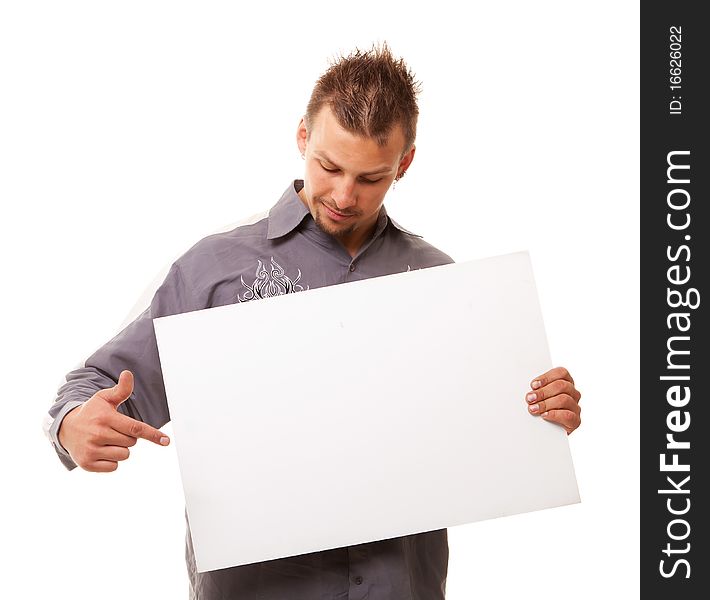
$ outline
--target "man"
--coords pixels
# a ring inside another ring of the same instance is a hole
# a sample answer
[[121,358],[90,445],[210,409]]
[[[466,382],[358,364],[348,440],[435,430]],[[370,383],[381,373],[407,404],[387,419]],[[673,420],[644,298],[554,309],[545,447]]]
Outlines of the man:
[[[316,83],[306,112],[297,129],[297,143],[305,162],[305,178],[291,183],[268,215],[226,233],[206,237],[175,262],[146,311],[88,359],[83,367],[69,373],[50,412],[49,434],[62,461],[69,469],[77,465],[89,471],[114,471],[140,437],[165,446],[170,441],[157,429],[169,420],[152,318],[449,263],[451,258],[400,226],[388,216],[382,203],[392,183],[404,176],[415,155],[418,86],[407,66],[384,46],[339,59]],[[374,600],[399,598],[431,600],[444,597],[448,557],[446,530],[442,530],[205,573],[196,572],[188,523],[186,556],[193,598],[208,600],[220,598],[299,599],[367,598]],[[529,411],[572,431],[580,425],[579,394],[567,370],[558,368],[535,377],[526,396]]]

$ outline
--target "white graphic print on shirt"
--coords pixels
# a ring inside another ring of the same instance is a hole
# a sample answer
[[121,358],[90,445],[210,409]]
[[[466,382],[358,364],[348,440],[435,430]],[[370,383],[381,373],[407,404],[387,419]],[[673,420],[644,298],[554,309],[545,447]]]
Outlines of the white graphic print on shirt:
[[238,302],[241,302],[270,297],[307,290],[308,286],[304,287],[298,283],[302,276],[300,269],[296,278],[292,279],[286,275],[284,269],[271,256],[270,263],[270,272],[268,272],[266,267],[262,261],[258,259],[258,266],[256,270],[256,278],[252,285],[247,284],[241,276],[241,283],[246,289],[243,295],[237,295]]

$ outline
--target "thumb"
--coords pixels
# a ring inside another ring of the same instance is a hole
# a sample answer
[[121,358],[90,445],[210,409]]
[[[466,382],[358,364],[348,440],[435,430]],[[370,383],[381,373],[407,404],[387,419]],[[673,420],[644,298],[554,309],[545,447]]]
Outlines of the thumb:
[[98,395],[116,408],[127,399],[128,399],[133,391],[134,385],[134,378],[132,372],[124,369],[121,373],[117,384],[111,388],[100,391]]

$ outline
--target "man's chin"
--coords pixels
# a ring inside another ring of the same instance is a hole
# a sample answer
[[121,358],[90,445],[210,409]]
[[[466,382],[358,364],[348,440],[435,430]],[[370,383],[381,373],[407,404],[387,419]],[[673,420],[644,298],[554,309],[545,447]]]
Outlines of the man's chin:
[[323,215],[319,212],[315,219],[316,223],[321,230],[330,235],[337,238],[341,238],[348,235],[354,231],[356,225],[346,224],[338,224],[331,221],[328,217]]

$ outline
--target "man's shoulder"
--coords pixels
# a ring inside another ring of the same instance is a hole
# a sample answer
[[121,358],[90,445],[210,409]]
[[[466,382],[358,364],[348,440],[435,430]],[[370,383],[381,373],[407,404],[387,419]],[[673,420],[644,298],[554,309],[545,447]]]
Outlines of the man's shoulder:
[[255,244],[266,241],[268,226],[269,211],[267,210],[230,224],[212,232],[195,243],[178,260],[187,260],[206,252],[212,253],[232,249],[238,247],[242,248],[246,245]]
[[454,261],[449,255],[425,240],[422,236],[407,229],[394,220],[390,218],[390,230],[393,243],[398,246],[401,252],[406,254],[409,261],[412,269],[424,268],[453,263]]
[[267,238],[269,211],[264,211],[221,228],[202,238],[195,243],[174,262],[174,266],[179,270],[182,278],[192,286],[202,287],[220,279],[228,273],[235,270],[252,255],[260,253],[268,243]]

